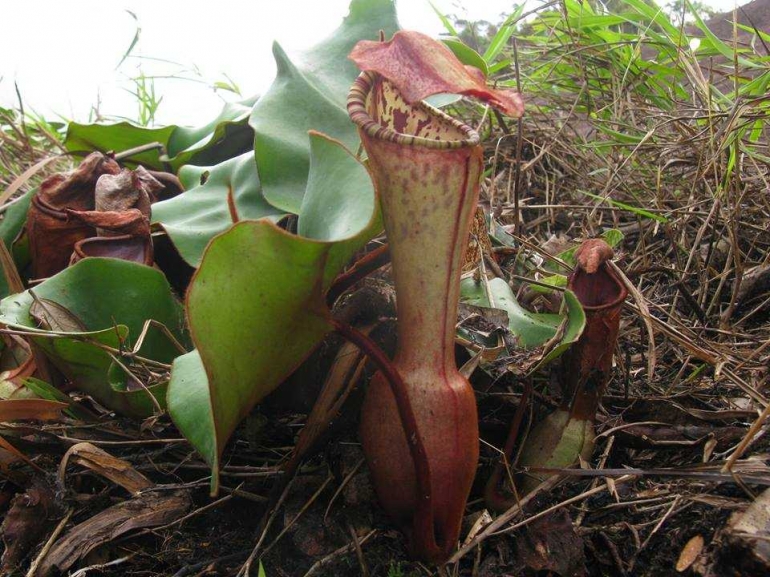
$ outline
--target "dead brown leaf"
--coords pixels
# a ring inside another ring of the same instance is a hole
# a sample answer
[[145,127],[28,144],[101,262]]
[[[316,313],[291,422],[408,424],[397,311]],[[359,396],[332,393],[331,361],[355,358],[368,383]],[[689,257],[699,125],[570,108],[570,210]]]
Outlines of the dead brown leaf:
[[64,477],[68,463],[75,463],[85,467],[119,485],[134,495],[154,485],[128,462],[113,456],[101,449],[89,443],[78,443],[70,448],[63,457],[59,468],[59,482],[64,487]]
[[18,494],[13,500],[0,528],[5,549],[0,564],[0,575],[10,575],[32,548],[36,546],[55,522],[55,514],[58,509],[53,488],[38,480],[26,492]]
[[61,412],[69,406],[60,402],[41,399],[14,399],[0,401],[0,422],[6,422],[20,420],[28,420],[55,421],[61,419]]
[[34,196],[28,213],[26,228],[29,238],[33,277],[40,278],[49,277],[67,267],[75,242],[95,234],[92,228],[79,222],[70,220],[63,209],[86,210],[94,210],[94,191],[97,181],[102,175],[120,173],[120,167],[115,161],[100,153],[96,152],[90,155],[72,172],[65,174],[55,174],[43,182],[38,193]]
[[18,461],[23,461],[39,472],[43,471],[34,462],[8,442],[7,440],[0,436],[0,449],[8,453],[8,457],[5,459],[0,459],[0,470],[4,470],[5,474],[8,465]]
[[700,554],[704,546],[704,538],[700,535],[694,535],[687,543],[682,550],[676,564],[676,569],[678,572],[682,572],[688,569],[694,562]]
[[67,332],[86,332],[88,329],[84,324],[77,316],[62,305],[49,299],[39,298],[38,299],[31,290],[34,301],[30,306],[29,313],[31,317],[35,320],[39,328],[50,331]]
[[39,575],[44,576],[52,572],[55,568],[62,572],[67,570],[92,550],[137,529],[160,526],[174,521],[186,513],[191,505],[188,493],[183,491],[175,491],[168,493],[150,492],[113,506],[103,511],[74,527],[56,542],[39,565]]

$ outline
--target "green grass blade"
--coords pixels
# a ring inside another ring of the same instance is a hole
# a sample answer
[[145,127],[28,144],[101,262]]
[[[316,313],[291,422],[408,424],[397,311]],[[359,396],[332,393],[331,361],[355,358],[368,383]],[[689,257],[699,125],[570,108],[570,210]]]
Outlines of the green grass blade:
[[663,223],[668,223],[669,221],[666,217],[648,211],[622,202],[600,196],[583,190],[579,190],[580,193],[595,199],[609,204],[616,207],[633,213],[639,216],[657,221]]
[[507,44],[511,36],[515,30],[515,23],[517,22],[524,10],[526,4],[520,4],[514,11],[504,22],[496,33],[487,49],[482,56],[487,65],[493,62]]

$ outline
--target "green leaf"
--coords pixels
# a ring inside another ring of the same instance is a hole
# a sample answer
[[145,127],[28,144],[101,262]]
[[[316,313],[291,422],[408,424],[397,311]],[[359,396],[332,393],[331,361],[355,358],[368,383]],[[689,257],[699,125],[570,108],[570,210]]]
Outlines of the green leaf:
[[[557,288],[563,288],[567,286],[568,282],[567,276],[560,274],[554,274],[537,279],[542,283]],[[554,290],[540,285],[532,284],[530,288],[534,292],[545,294],[550,294]]]
[[273,49],[278,71],[274,83],[264,96],[254,106],[250,121],[255,133],[255,149],[259,173],[267,202],[287,212],[299,213],[306,188],[310,159],[310,150],[307,134],[310,129],[322,132],[339,141],[350,150],[357,150],[359,143],[358,134],[346,111],[346,101],[349,90],[359,71],[347,57],[357,41],[364,39],[377,40],[381,29],[389,38],[398,28],[393,0],[352,0],[349,14],[338,29],[326,40],[290,59],[276,42]]
[[218,486],[219,462],[219,452],[216,445],[217,437],[214,425],[214,418],[207,374],[198,351],[194,350],[175,359],[172,366],[172,374],[167,393],[167,405],[168,411],[177,426],[184,435],[212,467],[212,487]]
[[299,235],[307,238],[334,243],[330,250],[323,281],[324,290],[329,287],[333,280],[355,253],[371,238],[382,231],[383,226],[371,178],[367,170],[355,156],[341,145],[328,137],[318,133],[310,133],[311,155],[307,190],[302,202],[297,229]]
[[566,314],[566,325],[563,325],[563,333],[558,344],[548,351],[533,370],[553,361],[564,353],[571,345],[577,341],[582,334],[585,327],[586,317],[583,308],[575,294],[569,290],[563,291],[564,299],[560,315],[563,319]]
[[[177,396],[189,394],[174,370],[169,391],[169,412],[179,428],[214,468],[226,442],[239,422],[255,404],[270,392],[304,359],[331,328],[325,316],[321,280],[331,244],[311,241],[289,234],[267,221],[245,221],[218,236],[209,244],[200,267],[191,282],[187,297],[190,327],[208,378],[208,398],[202,394],[202,383],[197,383],[193,388],[200,393],[195,408],[179,402]],[[201,415],[211,411],[201,432],[197,421],[191,421],[183,413],[189,410]],[[192,361],[188,360],[183,366],[183,377],[189,381]]]
[[618,229],[608,229],[601,234],[602,238],[606,241],[608,245],[614,248],[619,247],[625,237],[622,231]]
[[[64,144],[68,151],[79,152],[90,152],[95,151],[108,152],[113,151],[118,152],[155,142],[159,142],[165,146],[176,128],[174,125],[160,128],[147,128],[138,126],[128,122],[121,122],[110,124],[83,124],[71,121],[68,126]],[[146,167],[162,171],[163,166],[160,160],[160,151],[152,150],[133,156],[131,160]]]
[[135,31],[134,36],[128,48],[124,53],[121,59],[115,68],[117,71],[123,63],[131,54],[133,50],[136,46],[139,40],[141,33],[141,27],[139,23],[139,20],[135,13],[125,8],[125,12],[129,14],[134,21],[135,27]]
[[[113,327],[117,324],[125,324],[132,335],[139,335],[146,320],[153,319],[163,324],[181,341],[185,341],[184,318],[181,306],[174,296],[162,272],[150,267],[122,260],[105,258],[89,258],[81,261],[43,282],[33,289],[38,299],[48,299],[60,305],[78,318],[89,331],[97,331]],[[33,300],[29,290],[0,300],[0,323],[34,329],[35,325],[28,312]]]
[[[107,376],[114,361],[106,346],[123,352],[132,350],[133,342],[141,333],[146,322],[151,319],[167,327],[176,340],[184,345],[188,343],[182,307],[173,294],[163,274],[152,268],[118,259],[88,258],[48,279],[33,289],[34,295],[41,303],[53,302],[81,322],[88,332],[64,332],[39,329],[29,311],[35,299],[29,290],[0,300],[0,324],[37,333],[35,340],[51,360],[76,386],[109,408],[130,416],[147,416],[155,413],[154,404],[145,390],[127,391],[112,387]],[[148,330],[139,354],[145,358],[163,363],[169,363],[180,353],[173,343],[161,330]],[[165,383],[149,388],[162,406]]]
[[32,189],[26,193],[4,211],[2,221],[0,221],[0,238],[9,250],[26,223],[26,219],[32,197],[36,190]]
[[[625,4],[636,10],[641,17],[645,18],[641,21],[645,28],[653,28],[649,25],[657,25],[667,36],[670,42],[675,44],[679,44],[681,39],[681,34],[679,28],[673,24],[663,8],[656,5],[652,6],[644,2],[644,0],[624,0]],[[631,18],[634,14],[625,14],[624,16]]]
[[458,38],[442,38],[442,42],[452,51],[463,64],[474,67],[482,71],[486,78],[489,74],[487,63],[481,55]]
[[597,128],[602,132],[614,138],[614,141],[606,142],[599,142],[592,146],[597,147],[607,146],[620,144],[631,145],[638,145],[644,141],[644,135],[634,135],[621,132],[612,129],[600,123],[597,123]]
[[64,411],[72,417],[87,421],[92,419],[93,415],[81,407],[70,397],[49,383],[33,377],[28,377],[23,380],[24,386],[40,398],[66,403],[70,407]]
[[217,163],[252,149],[253,139],[253,132],[248,125],[248,118],[257,97],[253,96],[242,101],[226,103],[218,116],[204,126],[193,128],[180,126],[172,134],[168,144],[169,161],[175,169],[185,164],[208,165]]
[[485,292],[485,288],[482,283],[476,283],[473,278],[465,278],[461,283],[461,298],[462,302],[475,306],[500,309],[508,313],[509,329],[517,338],[519,345],[523,348],[535,347],[544,343],[554,336],[559,323],[558,315],[531,313],[519,305],[508,284],[502,279],[496,278],[489,281],[489,298]]
[[[557,409],[534,427],[529,434],[518,463],[521,467],[534,468],[567,468],[577,463],[580,457],[589,461],[592,452],[595,435],[593,422],[570,417],[569,412],[561,409]],[[523,483],[521,489],[524,493],[529,492],[551,475],[546,473],[530,473]]]
[[578,190],[580,193],[600,201],[602,201],[614,206],[638,215],[642,217],[651,219],[663,223],[667,223],[669,222],[667,218],[661,215],[639,208],[630,205],[607,197],[603,197],[583,190]]
[[490,66],[489,65],[489,70],[490,76],[508,67],[513,65],[513,59],[504,59]]
[[753,26],[750,26],[738,23],[737,26],[739,29],[749,33],[756,36],[760,39],[766,42],[770,42],[770,34]]
[[440,19],[446,31],[452,36],[459,37],[459,33],[454,27],[449,19],[429,0],[429,3],[434,12]]
[[541,363],[549,362],[564,352],[569,345],[577,340],[582,333],[585,323],[585,315],[575,295],[570,291],[563,292],[566,309],[564,314],[532,313],[519,305],[509,285],[503,279],[495,278],[488,282],[490,296],[486,295],[485,287],[480,283],[476,283],[472,277],[461,280],[461,301],[475,306],[500,309],[508,314],[509,328],[521,347],[527,349],[535,348],[543,345],[555,337],[566,316],[566,324],[558,345],[549,351]]
[[523,13],[526,3],[521,3],[506,19],[499,28],[482,57],[487,64],[491,64],[507,44],[511,36],[515,30],[515,24],[519,19]]
[[331,329],[323,296],[328,287],[350,258],[381,226],[374,189],[366,168],[339,143],[321,134],[310,133],[310,169],[307,192],[304,196],[298,227],[301,236],[292,235],[266,220],[240,222],[210,242],[188,291],[187,301],[189,322],[199,357],[190,354],[175,361],[168,393],[169,412],[180,430],[214,469],[212,485],[216,488],[216,470],[224,445],[241,419],[295,369]]
[[246,123],[256,96],[243,101],[225,104],[219,115],[210,122],[200,127],[180,127],[173,125],[160,128],[145,128],[126,122],[111,124],[83,124],[72,122],[68,125],[65,146],[70,151],[120,151],[155,142],[162,144],[168,153],[165,157],[160,150],[151,150],[132,157],[129,161],[160,170],[164,169],[164,162],[168,162],[174,171],[185,164],[215,164],[252,149],[253,131]]
[[[5,245],[11,254],[13,254],[13,244],[26,224],[27,215],[32,196],[37,191],[33,189],[26,193],[18,200],[6,209],[0,222],[0,239]],[[0,298],[7,296],[9,293],[9,289],[5,275],[0,273]]]
[[117,389],[110,383],[109,374],[114,361],[110,353],[98,345],[119,349],[130,334],[125,324],[97,332],[78,335],[78,338],[51,338],[37,337],[35,341],[51,362],[80,390],[89,394],[108,408],[120,414],[136,418],[143,418],[157,413],[156,406],[165,409],[166,381],[143,389],[131,391]]
[[184,260],[194,267],[199,265],[206,245],[215,236],[231,227],[234,219],[227,201],[231,193],[238,219],[255,219],[267,217],[277,221],[284,213],[267,203],[262,193],[253,152],[248,152],[211,167],[184,167],[180,172],[180,179],[187,184],[200,181],[202,174],[208,175],[204,184],[200,184],[175,197],[152,205],[152,221],[161,225],[166,232]]
[[712,46],[718,53],[727,58],[730,63],[734,60],[743,67],[748,68],[766,68],[766,67],[749,59],[737,55],[742,51],[738,49],[730,47],[717,37],[709,28],[689,1],[685,0],[689,11],[695,17],[695,24],[699,30],[703,33]]

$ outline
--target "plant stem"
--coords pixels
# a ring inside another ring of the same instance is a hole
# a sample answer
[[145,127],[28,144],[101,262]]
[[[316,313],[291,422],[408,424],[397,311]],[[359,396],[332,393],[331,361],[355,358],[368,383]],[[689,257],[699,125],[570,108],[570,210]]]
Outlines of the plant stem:
[[328,306],[332,306],[340,296],[358,282],[376,270],[390,262],[390,249],[388,244],[385,244],[370,252],[355,262],[348,271],[338,276],[335,280],[327,293],[326,301]]

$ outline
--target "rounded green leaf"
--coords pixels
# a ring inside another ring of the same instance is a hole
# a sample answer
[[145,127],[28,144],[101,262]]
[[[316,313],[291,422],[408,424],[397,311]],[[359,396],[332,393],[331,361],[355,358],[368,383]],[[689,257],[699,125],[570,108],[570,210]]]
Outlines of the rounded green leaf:
[[68,125],[65,146],[69,151],[84,151],[119,152],[147,144],[158,142],[166,148],[166,155],[160,150],[152,150],[133,156],[129,161],[162,171],[168,162],[174,171],[185,164],[213,164],[238,155],[253,148],[253,132],[246,121],[258,97],[254,96],[243,101],[225,104],[218,116],[208,123],[199,127],[182,127],[174,125],[158,128],[147,128],[128,122],[108,124],[83,124],[72,122]]
[[347,94],[359,71],[347,57],[356,42],[362,39],[377,39],[381,29],[388,37],[398,29],[394,2],[390,0],[352,0],[349,14],[338,29],[326,40],[290,59],[278,44],[273,45],[277,68],[277,76],[269,91],[255,104],[249,121],[255,132],[255,149],[258,167],[266,199],[275,206],[288,212],[299,213],[306,188],[310,161],[310,148],[307,136],[308,130],[316,130],[327,134],[343,143],[348,149],[355,150],[359,141],[355,125],[350,122],[346,109]]
[[105,345],[114,349],[120,349],[123,341],[127,340],[129,332],[124,325],[119,325],[114,328],[88,334],[82,334],[77,338],[66,338],[40,337],[33,339],[50,361],[80,390],[89,394],[106,407],[122,415],[137,418],[144,418],[157,413],[157,408],[164,409],[167,385],[166,381],[141,389],[130,391],[114,386],[110,381],[110,371],[114,363],[112,355],[97,345]]
[[355,253],[371,238],[382,231],[383,226],[372,180],[364,165],[339,143],[325,135],[311,132],[310,137],[311,154],[307,188],[301,207],[298,222],[298,234],[306,238],[333,243],[325,269],[323,285],[325,290]]
[[[211,167],[184,167],[179,176],[188,183],[192,180],[200,181],[201,175],[208,174],[205,183],[198,185],[175,197],[152,205],[152,221],[161,225],[184,260],[194,267],[199,265],[206,245],[215,236],[231,227],[235,219],[256,219],[270,217],[276,220],[285,213],[267,203],[263,196],[253,152],[248,152]],[[232,214],[230,201],[237,214]]]
[[[174,296],[166,279],[159,270],[139,264],[111,258],[89,258],[81,261],[43,282],[32,290],[39,300],[47,299],[61,305],[81,321],[89,331],[98,331],[111,328],[118,324],[126,325],[132,337],[138,336],[147,320],[152,319],[166,326],[178,340],[185,342],[184,315],[181,305]],[[31,290],[21,293],[10,296],[0,301],[0,322],[8,325],[29,328],[36,327],[28,311],[34,300]]]
[[555,337],[566,316],[566,324],[558,345],[550,350],[542,362],[547,362],[559,356],[572,343],[578,339],[585,325],[585,315],[575,295],[570,291],[564,291],[565,311],[561,314],[537,313],[530,312],[519,305],[510,287],[503,279],[495,278],[488,282],[491,303],[483,285],[475,282],[473,278],[466,278],[461,283],[461,301],[475,306],[496,308],[505,311],[508,316],[508,327],[522,348],[535,348],[543,345]]
[[[35,341],[54,364],[79,388],[109,408],[124,414],[141,417],[153,414],[156,406],[145,390],[125,391],[110,385],[108,373],[114,361],[110,353],[98,345],[105,345],[114,349],[130,351],[149,319],[165,326],[178,342],[185,346],[190,342],[185,328],[183,310],[162,273],[156,269],[126,261],[104,258],[88,258],[48,279],[33,289],[0,300],[0,324],[38,333]],[[86,331],[51,331],[38,328],[30,312],[36,298],[40,307],[55,306],[59,315],[64,311],[78,320]],[[169,364],[179,353],[178,348],[161,330],[150,328],[139,351],[142,357]],[[165,383],[149,388],[158,403],[163,406]]]
[[325,291],[356,251],[382,228],[374,188],[366,168],[339,143],[324,135],[310,133],[311,160],[308,186],[298,223],[299,236],[290,234],[266,220],[241,222],[212,240],[191,283],[187,299],[189,321],[199,356],[187,355],[175,361],[168,393],[169,412],[181,431],[214,469],[214,488],[219,456],[232,432],[243,417],[294,370],[319,343],[330,329],[324,297]]
[[[180,405],[175,396],[183,392],[176,372],[172,372],[172,384],[169,392],[171,415],[181,430],[211,465],[215,465],[224,445],[237,425],[256,403],[269,393],[307,356],[330,329],[325,312],[321,283],[330,245],[293,236],[265,220],[241,222],[211,242],[189,288],[187,299],[190,328],[207,376],[209,399],[201,394],[193,410],[200,412],[210,409],[214,426],[201,433],[195,420],[191,422],[176,410]],[[195,388],[204,389],[199,382]]]
[[[32,189],[26,193],[4,211],[2,221],[0,221],[0,239],[5,245],[8,250],[13,253],[13,244],[25,226],[28,212],[32,196],[36,193],[36,189]],[[8,283],[4,274],[0,274],[0,297],[6,297],[9,293]],[[17,259],[17,268],[21,268]]]
[[[159,142],[165,146],[176,128],[174,125],[158,128],[148,128],[139,126],[129,122],[124,121],[110,124],[84,124],[73,122],[68,123],[64,144],[68,151],[77,152],[87,152],[98,151],[106,153],[112,151],[118,152],[155,142]],[[163,165],[160,160],[161,150],[150,150],[134,156],[131,160],[146,167],[158,170],[163,170]]]

